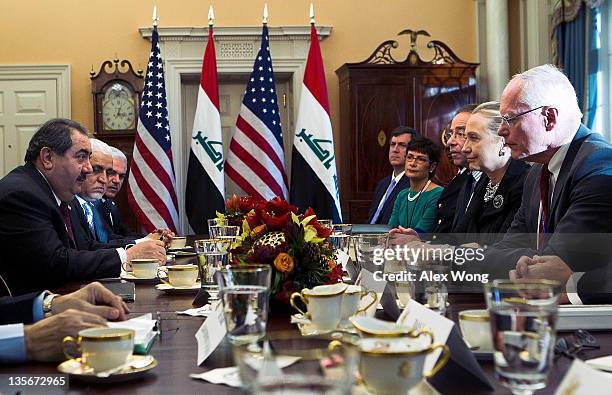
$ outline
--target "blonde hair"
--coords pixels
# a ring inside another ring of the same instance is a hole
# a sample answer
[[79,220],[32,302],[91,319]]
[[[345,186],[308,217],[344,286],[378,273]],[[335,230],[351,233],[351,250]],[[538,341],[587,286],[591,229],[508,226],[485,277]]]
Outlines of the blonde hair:
[[502,119],[500,111],[500,103],[496,101],[489,101],[491,102],[486,102],[479,105],[472,111],[472,114],[477,114],[484,118],[487,121],[486,125],[486,129],[491,133],[498,137],[497,132],[502,122]]

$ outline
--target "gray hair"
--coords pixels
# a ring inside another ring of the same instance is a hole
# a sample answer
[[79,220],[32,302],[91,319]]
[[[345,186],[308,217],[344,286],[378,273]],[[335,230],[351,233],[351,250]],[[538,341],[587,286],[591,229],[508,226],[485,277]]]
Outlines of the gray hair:
[[113,159],[117,158],[122,160],[127,163],[127,158],[123,152],[117,148],[116,147],[110,146],[112,153]]
[[105,154],[113,156],[112,155],[112,151],[110,146],[104,142],[100,140],[96,139],[91,139],[91,144],[92,152],[101,152]]
[[551,106],[561,110],[560,115],[565,117],[566,113],[569,119],[577,118],[578,120],[582,117],[582,113],[578,105],[575,89],[565,74],[555,66],[550,64],[540,65],[524,72],[513,76],[512,81],[518,80],[522,83],[521,87],[521,91],[518,96],[519,100],[531,108],[535,108],[539,106]]
[[502,122],[502,119],[500,111],[500,103],[496,101],[489,101],[491,102],[486,102],[479,105],[470,113],[477,114],[485,118],[487,122],[486,127],[489,132],[497,136],[497,132]]

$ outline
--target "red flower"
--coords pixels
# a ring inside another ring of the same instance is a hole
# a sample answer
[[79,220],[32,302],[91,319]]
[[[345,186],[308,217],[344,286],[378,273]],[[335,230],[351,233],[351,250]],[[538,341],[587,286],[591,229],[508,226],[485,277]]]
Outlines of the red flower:
[[287,280],[282,284],[281,289],[277,294],[275,299],[285,304],[289,305],[291,296],[295,291],[293,284],[291,280]]
[[266,225],[269,230],[282,230],[285,226],[288,221],[291,221],[291,216],[289,212],[281,216],[273,216],[268,213],[264,211],[261,211],[257,213],[260,217],[262,222]]
[[330,236],[332,232],[332,228],[325,227],[319,224],[313,209],[309,207],[304,213],[302,218],[305,218],[309,216],[315,215],[315,217],[310,220],[306,225],[312,225],[315,229],[317,232],[317,237],[322,238],[326,238]]
[[328,275],[329,281],[327,284],[332,284],[343,281],[342,280],[343,274],[343,271],[341,265],[337,265],[332,268],[332,269]]

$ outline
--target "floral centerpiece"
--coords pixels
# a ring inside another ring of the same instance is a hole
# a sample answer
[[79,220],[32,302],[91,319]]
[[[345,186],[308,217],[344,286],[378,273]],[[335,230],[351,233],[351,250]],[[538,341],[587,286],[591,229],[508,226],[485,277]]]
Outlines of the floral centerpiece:
[[339,282],[342,278],[342,268],[335,262],[333,249],[329,242],[330,228],[320,225],[314,211],[310,208],[300,215],[296,207],[277,197],[267,201],[249,197],[234,196],[226,201],[226,214],[218,214],[219,218],[227,219],[229,225],[240,225],[243,230],[232,247],[232,264],[268,264],[272,267],[271,300],[276,300],[288,304],[290,295],[294,292],[319,285]]

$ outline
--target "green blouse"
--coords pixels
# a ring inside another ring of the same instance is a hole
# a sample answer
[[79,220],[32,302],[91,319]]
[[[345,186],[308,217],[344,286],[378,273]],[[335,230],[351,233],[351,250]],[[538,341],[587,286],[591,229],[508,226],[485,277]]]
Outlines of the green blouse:
[[443,190],[443,187],[437,187],[429,191],[424,191],[415,201],[408,201],[407,196],[412,197],[418,193],[410,191],[409,188],[403,190],[398,193],[389,222],[389,226],[396,227],[400,224],[402,227],[415,229],[419,232],[430,232],[433,228],[435,219],[437,202]]

